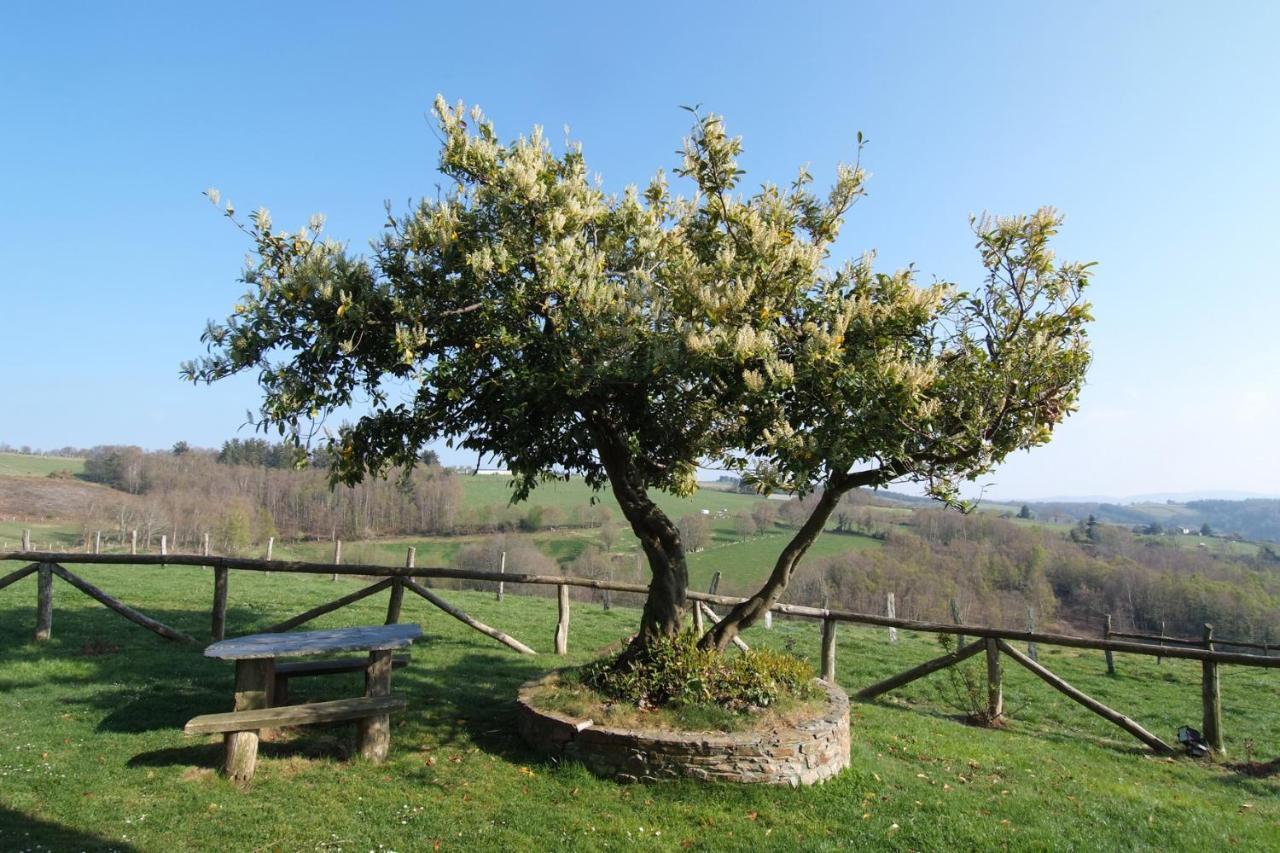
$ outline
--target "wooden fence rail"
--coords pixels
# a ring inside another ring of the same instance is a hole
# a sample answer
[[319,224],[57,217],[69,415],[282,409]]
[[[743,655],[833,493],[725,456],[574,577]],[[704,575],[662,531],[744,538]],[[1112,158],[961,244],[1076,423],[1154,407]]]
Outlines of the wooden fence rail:
[[[399,620],[403,592],[407,589],[476,630],[523,654],[536,654],[533,649],[502,632],[476,620],[418,582],[429,578],[556,586],[559,614],[554,635],[555,653],[567,654],[570,618],[570,587],[645,594],[647,585],[600,579],[518,573],[416,566],[411,548],[403,566],[340,563],[336,547],[333,564],[188,554],[143,555],[21,551],[0,553],[0,561],[22,561],[28,564],[0,578],[0,590],[33,573],[39,577],[36,639],[48,640],[52,627],[52,578],[59,577],[134,622],[168,638],[195,643],[194,639],[132,609],[65,569],[61,563],[105,565],[173,565],[211,568],[214,572],[213,635],[219,638],[224,634],[229,570],[341,575],[381,579],[367,586],[280,623],[267,630],[284,631],[377,593],[390,590],[387,622]],[[1105,651],[1108,673],[1114,673],[1113,652],[1198,660],[1202,665],[1203,730],[1215,752],[1224,752],[1218,666],[1224,664],[1280,669],[1280,657],[1218,650],[1220,644],[1271,651],[1270,645],[1217,641],[1208,625],[1200,642],[1113,632],[1109,616],[1102,639],[1035,631],[1030,620],[1027,630],[913,620],[830,608],[781,603],[773,605],[772,613],[820,620],[822,629],[822,678],[835,682],[836,624],[844,622],[943,635],[973,637],[977,640],[857,692],[859,699],[872,698],[986,651],[987,690],[987,718],[998,721],[1003,712],[1001,653],[1009,657],[1064,694],[1138,738],[1158,752],[1173,751],[1169,745],[1127,717],[1092,699],[1010,645],[1015,642]],[[714,582],[709,592],[687,591],[697,621],[719,621],[710,604],[733,606],[744,599],[716,594]],[[1140,641],[1158,638],[1160,645]]]

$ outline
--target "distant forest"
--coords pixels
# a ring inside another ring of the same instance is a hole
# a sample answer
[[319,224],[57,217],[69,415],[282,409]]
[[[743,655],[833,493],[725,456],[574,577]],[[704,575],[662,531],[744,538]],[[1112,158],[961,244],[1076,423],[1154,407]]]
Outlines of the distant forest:
[[[1033,617],[1041,629],[1054,624],[1097,635],[1107,613],[1118,628],[1198,637],[1203,623],[1214,623],[1219,637],[1280,643],[1280,545],[1233,549],[1226,538],[1280,539],[1280,501],[1256,500],[1137,505],[1033,503],[1007,511],[961,514],[911,496],[861,491],[845,496],[826,535],[871,538],[878,544],[803,561],[788,600],[884,613],[886,592],[894,592],[899,617],[948,620],[954,600],[962,621],[1022,628]],[[179,445],[163,453],[113,445],[84,451],[84,477],[116,489],[120,497],[101,501],[82,521],[86,535],[101,529],[121,544],[135,528],[144,547],[154,549],[162,532],[174,550],[199,550],[206,532],[216,553],[257,552],[267,537],[362,539],[395,535],[489,534],[456,552],[455,565],[490,569],[502,552],[527,569],[640,581],[643,575],[635,561],[614,549],[624,534],[606,505],[583,503],[582,507],[475,505],[465,500],[463,475],[441,467],[431,454],[418,467],[348,488],[330,489],[322,457],[299,470],[297,451],[256,439],[229,441],[217,452]],[[741,540],[769,534],[785,536],[806,517],[806,501],[764,502],[733,517]],[[561,566],[521,533],[566,526],[597,528],[592,544]],[[690,552],[710,545],[707,517],[694,514],[678,520]],[[725,577],[721,592],[741,592],[737,578]]]

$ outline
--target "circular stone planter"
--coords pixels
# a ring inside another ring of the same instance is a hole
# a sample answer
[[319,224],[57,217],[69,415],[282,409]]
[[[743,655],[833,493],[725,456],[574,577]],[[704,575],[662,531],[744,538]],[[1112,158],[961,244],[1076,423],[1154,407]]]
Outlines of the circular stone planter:
[[532,697],[554,673],[521,686],[516,703],[519,733],[530,746],[545,756],[577,759],[597,774],[623,782],[651,781],[680,777],[793,786],[811,785],[833,777],[849,764],[850,749],[848,696],[837,686],[817,681],[826,694],[828,702],[810,719],[761,731],[725,733],[721,732],[610,728],[534,706]]

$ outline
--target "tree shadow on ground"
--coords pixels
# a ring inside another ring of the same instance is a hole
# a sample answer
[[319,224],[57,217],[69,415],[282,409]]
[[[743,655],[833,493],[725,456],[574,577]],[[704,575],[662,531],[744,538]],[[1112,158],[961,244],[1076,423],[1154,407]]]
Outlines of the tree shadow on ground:
[[111,851],[135,851],[136,847],[124,841],[113,841],[32,817],[0,805],[0,846],[7,850],[42,850]]

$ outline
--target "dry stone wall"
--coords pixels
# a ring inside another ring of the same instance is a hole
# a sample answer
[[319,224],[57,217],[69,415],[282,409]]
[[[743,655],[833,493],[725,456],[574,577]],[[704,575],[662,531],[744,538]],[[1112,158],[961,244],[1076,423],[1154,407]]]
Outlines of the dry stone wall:
[[848,766],[850,750],[848,697],[839,687],[818,681],[829,698],[822,711],[812,719],[763,731],[730,733],[677,731],[656,729],[615,729],[596,726],[561,713],[537,708],[533,701],[545,678],[525,684],[518,693],[517,710],[519,732],[530,746],[544,755],[576,759],[597,774],[624,782],[651,781],[680,777],[795,786],[810,785],[827,780]]

